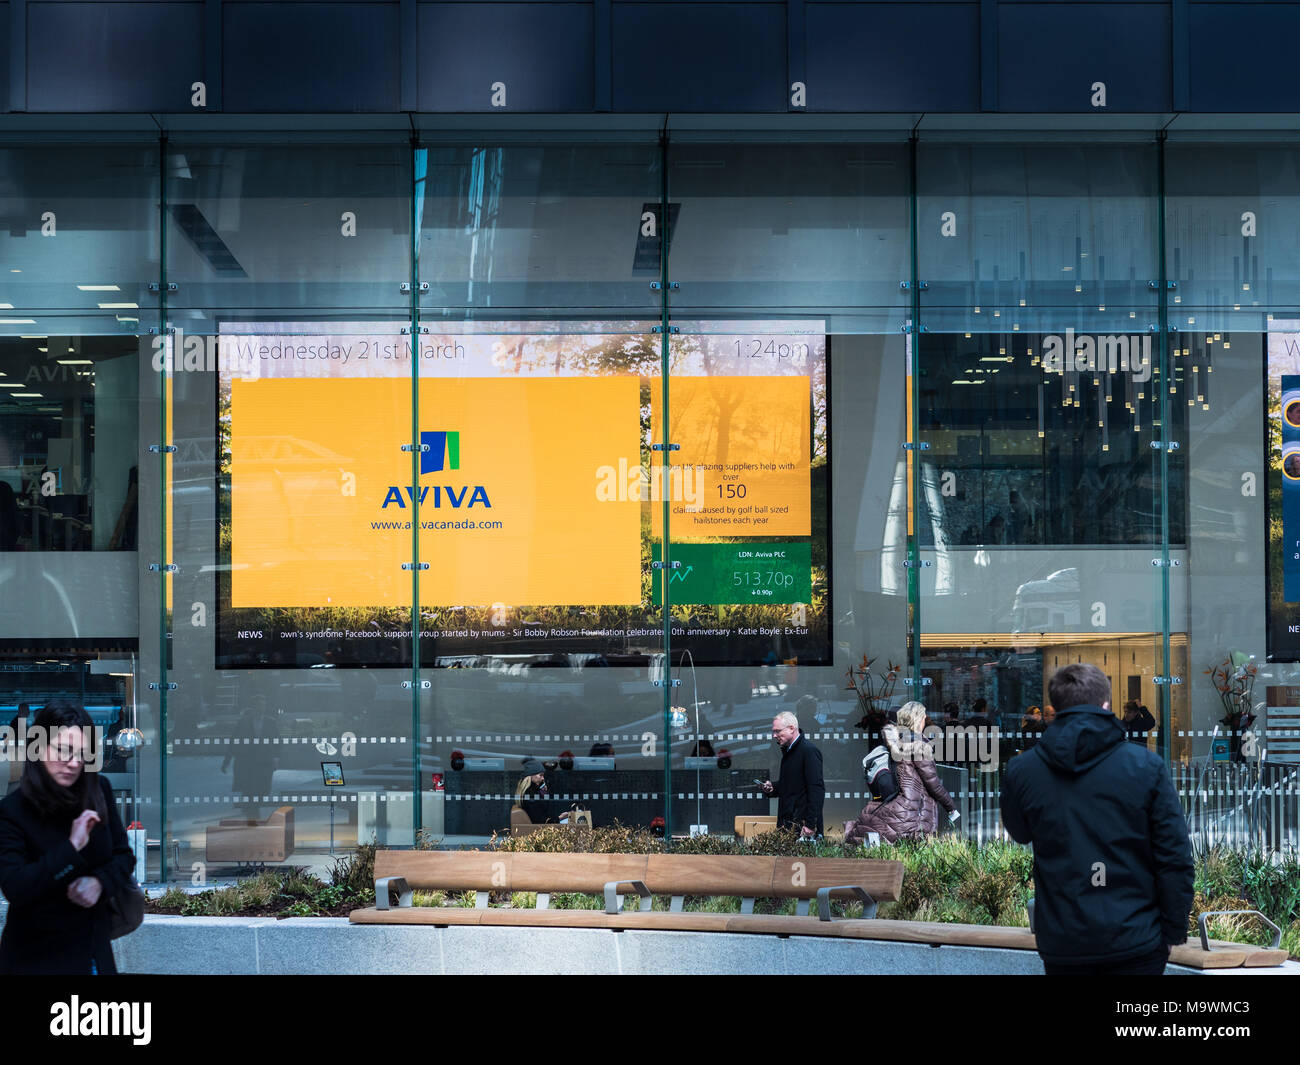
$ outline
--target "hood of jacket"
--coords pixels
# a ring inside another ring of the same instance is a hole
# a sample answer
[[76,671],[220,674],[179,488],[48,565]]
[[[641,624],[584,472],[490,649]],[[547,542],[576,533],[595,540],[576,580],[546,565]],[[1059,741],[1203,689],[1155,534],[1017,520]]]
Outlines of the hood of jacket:
[[933,749],[923,736],[894,724],[888,724],[882,730],[882,737],[890,752],[891,758],[896,762],[910,762],[933,759]]
[[1127,734],[1124,727],[1111,711],[1095,706],[1076,706],[1057,713],[1056,720],[1044,730],[1033,749],[1058,773],[1075,775],[1089,770],[1109,754],[1117,746],[1125,742]]

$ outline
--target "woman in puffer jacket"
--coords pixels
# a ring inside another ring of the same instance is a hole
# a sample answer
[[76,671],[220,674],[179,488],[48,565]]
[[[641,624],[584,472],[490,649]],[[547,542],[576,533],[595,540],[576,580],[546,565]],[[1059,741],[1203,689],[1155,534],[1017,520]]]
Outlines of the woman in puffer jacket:
[[890,752],[899,793],[889,802],[871,801],[862,811],[856,821],[846,824],[846,843],[854,844],[865,840],[868,832],[877,832],[885,842],[893,843],[902,838],[919,838],[937,832],[937,809],[941,806],[948,812],[950,822],[956,819],[956,805],[938,778],[933,755],[933,749],[921,733],[927,723],[924,704],[914,701],[906,704],[897,711],[897,725],[889,724],[883,728],[883,738]]

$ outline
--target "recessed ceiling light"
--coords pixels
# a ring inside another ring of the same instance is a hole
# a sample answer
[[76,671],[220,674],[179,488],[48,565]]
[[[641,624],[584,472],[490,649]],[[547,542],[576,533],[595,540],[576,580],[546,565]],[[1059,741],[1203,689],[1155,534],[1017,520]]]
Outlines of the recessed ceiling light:
[[99,302],[98,307],[102,309],[138,309],[139,305],[134,302]]
[[0,309],[10,310],[14,309],[14,305],[10,303],[4,302],[6,303],[0,303]]
[[93,365],[93,360],[83,359],[60,359],[55,361],[60,365]]
[[82,291],[121,291],[119,286],[110,284],[105,285],[78,285],[77,288]]
[[32,319],[0,318],[0,325],[36,324],[36,320]]
[[42,393],[36,392],[13,392],[12,395],[18,398],[44,398]]

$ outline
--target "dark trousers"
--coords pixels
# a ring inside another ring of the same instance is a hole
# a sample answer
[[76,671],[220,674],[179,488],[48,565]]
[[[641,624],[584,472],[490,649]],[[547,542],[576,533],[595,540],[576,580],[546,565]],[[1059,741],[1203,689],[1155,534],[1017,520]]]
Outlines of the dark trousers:
[[1060,964],[1044,961],[1045,973],[1050,976],[1145,976],[1163,975],[1168,959],[1168,949],[1162,945],[1157,951],[1115,963],[1071,964]]

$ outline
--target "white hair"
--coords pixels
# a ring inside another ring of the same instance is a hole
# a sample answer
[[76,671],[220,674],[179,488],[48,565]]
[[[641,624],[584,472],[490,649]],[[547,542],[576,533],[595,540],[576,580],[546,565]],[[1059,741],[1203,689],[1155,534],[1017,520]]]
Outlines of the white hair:
[[799,725],[798,720],[794,713],[788,711],[784,711],[776,715],[775,722],[780,723],[781,727],[793,726],[798,729]]

